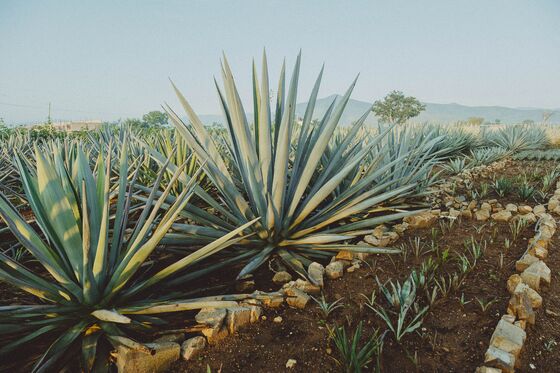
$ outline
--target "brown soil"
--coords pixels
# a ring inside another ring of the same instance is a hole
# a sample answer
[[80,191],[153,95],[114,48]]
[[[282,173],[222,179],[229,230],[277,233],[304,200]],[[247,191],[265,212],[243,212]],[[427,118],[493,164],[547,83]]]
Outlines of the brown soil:
[[[473,271],[467,277],[460,289],[437,301],[428,312],[420,329],[404,337],[401,344],[397,343],[392,334],[387,335],[382,356],[382,372],[473,372],[481,363],[491,335],[509,300],[509,295],[505,287],[506,280],[514,271],[514,263],[525,251],[528,238],[533,235],[533,227],[527,227],[518,239],[506,253],[503,248],[504,239],[511,236],[509,224],[459,222],[437,240],[441,250],[449,248],[450,252],[465,253],[464,240],[473,236],[479,240],[487,240],[487,249]],[[287,359],[296,359],[295,372],[321,371],[336,372],[345,370],[336,362],[340,355],[329,337],[327,326],[344,325],[349,335],[361,319],[365,322],[364,334],[370,335],[374,329],[385,330],[386,326],[365,304],[365,300],[361,294],[370,294],[376,288],[375,275],[383,282],[389,279],[405,279],[412,270],[435,253],[428,253],[418,259],[410,254],[405,264],[400,256],[377,256],[359,270],[340,279],[328,282],[324,294],[330,302],[344,297],[345,308],[334,311],[326,322],[313,301],[304,311],[287,308],[266,311],[266,320],[253,325],[228,338],[220,345],[209,348],[194,362],[177,362],[173,368],[173,372],[204,372],[209,365],[213,371],[238,372],[251,370],[257,372],[284,371]],[[539,340],[535,341],[535,334],[541,333],[538,328],[547,328],[544,322],[530,331],[525,356],[533,356],[533,349],[542,350],[543,343]],[[408,243],[409,238],[420,236],[428,244],[431,240],[431,229],[409,232],[399,243]],[[542,357],[538,362],[541,371],[554,371],[555,366]],[[447,261],[438,272],[449,273],[456,270],[456,265],[451,261]],[[485,302],[495,300],[484,313],[476,298]],[[558,311],[559,297],[550,299],[552,307]],[[462,307],[459,300],[462,294],[469,303]],[[420,303],[426,305],[426,297],[421,290]],[[271,320],[277,316],[282,316],[282,323],[275,323]],[[500,252],[504,253],[503,266],[499,265]],[[559,329],[556,325],[548,330],[549,335]],[[551,262],[551,268],[558,268],[559,263]],[[547,315],[550,323],[559,320]],[[382,295],[378,293],[378,300],[382,300]],[[539,311],[541,319],[544,311]],[[479,234],[474,227],[481,229]]]
[[[488,194],[481,199],[487,200],[492,199],[496,199],[504,205],[508,203],[533,205],[536,204],[546,204],[556,185],[556,180],[552,183],[551,187],[542,194],[535,192],[533,196],[527,200],[520,197],[518,193],[518,189],[522,181],[526,178],[528,183],[535,188],[536,192],[543,190],[543,177],[547,174],[556,169],[559,164],[555,161],[523,161],[509,160],[507,166],[498,172],[487,177],[476,177],[473,184],[475,190],[481,191],[481,187],[484,183],[488,184]],[[494,180],[502,177],[511,180],[513,184],[512,190],[503,196],[498,195],[492,187]],[[468,201],[472,198],[471,193],[473,188],[458,187],[456,191],[456,195],[464,195]]]

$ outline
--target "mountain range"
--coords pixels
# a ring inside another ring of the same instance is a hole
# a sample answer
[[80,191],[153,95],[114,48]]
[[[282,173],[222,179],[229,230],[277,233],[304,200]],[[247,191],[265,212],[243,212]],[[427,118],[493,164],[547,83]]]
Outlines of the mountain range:
[[[497,119],[502,123],[510,124],[523,122],[525,120],[531,120],[537,123],[542,122],[544,113],[552,111],[555,113],[549,118],[549,123],[554,124],[560,124],[560,108],[555,110],[536,108],[513,108],[498,106],[469,106],[453,103],[448,104],[430,103],[424,103],[427,109],[412,121],[416,122],[442,123],[443,124],[466,120],[471,117],[482,117],[487,122],[494,123]],[[359,118],[371,107],[371,103],[350,99],[342,116],[340,123],[343,125],[348,125]],[[332,95],[317,100],[314,113],[314,118],[320,118],[326,111],[333,100],[339,100],[341,96],[337,95]],[[223,117],[219,115],[201,115],[200,118],[206,124],[219,123],[223,123]],[[297,103],[296,110],[297,117],[303,117],[307,103]],[[366,124],[377,124],[377,118],[371,113],[366,120]],[[252,114],[248,114],[249,119]]]

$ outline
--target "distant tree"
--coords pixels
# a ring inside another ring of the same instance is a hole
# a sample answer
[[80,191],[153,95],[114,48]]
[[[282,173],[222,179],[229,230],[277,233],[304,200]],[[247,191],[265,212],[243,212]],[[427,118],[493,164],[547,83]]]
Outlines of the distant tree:
[[425,110],[425,105],[420,102],[414,97],[410,96],[405,96],[401,91],[392,91],[381,100],[376,101],[373,106],[372,110],[377,117],[382,121],[387,123],[404,124],[409,119],[418,116],[421,112]]
[[499,124],[497,125],[501,124],[501,120],[499,119],[495,119],[495,124]]
[[139,128],[143,128],[147,126],[145,124],[142,120],[135,118],[128,118],[123,121],[123,125],[128,126]]
[[466,120],[466,124],[474,126],[479,126],[483,124],[484,120],[484,118],[482,117],[470,117]]
[[168,116],[166,113],[159,111],[152,111],[142,116],[144,117],[141,118],[147,127],[151,127],[164,126],[168,124]]
[[526,119],[522,121],[522,124],[525,125],[533,125],[535,122],[533,120],[529,119]]

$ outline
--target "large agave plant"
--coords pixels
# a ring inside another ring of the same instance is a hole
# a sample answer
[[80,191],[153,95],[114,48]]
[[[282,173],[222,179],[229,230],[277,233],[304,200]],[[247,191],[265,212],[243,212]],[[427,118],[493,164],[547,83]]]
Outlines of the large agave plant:
[[[0,253],[0,280],[31,294],[37,304],[0,306],[0,360],[6,362],[10,353],[27,348],[37,340],[50,342],[50,347],[35,357],[34,372],[55,371],[59,365],[74,359],[74,353],[81,345],[82,371],[107,370],[107,355],[111,345],[123,344],[135,348],[146,348],[126,336],[160,323],[164,320],[150,315],[210,307],[232,306],[231,297],[183,299],[160,293],[153,286],[162,285],[172,276],[243,238],[235,236],[250,225],[251,221],[177,261],[165,266],[144,266],[147,260],[187,203],[193,192],[193,183],[186,185],[165,211],[160,209],[184,166],[180,165],[165,189],[157,199],[155,193],[166,170],[160,172],[145,206],[131,216],[133,188],[138,170],[129,175],[126,142],[120,154],[118,178],[113,176],[111,156],[99,155],[93,172],[85,154],[76,143],[69,154],[62,156],[62,146],[51,146],[52,155],[35,148],[35,168],[19,156],[17,162],[26,195],[42,235],[27,223],[4,196],[0,194],[0,215],[15,236],[34,258],[36,263],[31,269]],[[205,270],[197,270],[195,275],[203,275]]]
[[[312,261],[328,257],[342,249],[375,253],[395,253],[393,249],[351,245],[347,242],[355,237],[355,231],[405,216],[407,212],[387,213],[352,223],[346,220],[412,191],[417,183],[413,180],[394,187],[396,182],[391,176],[395,166],[404,160],[408,154],[399,154],[382,166],[367,168],[359,166],[391,129],[387,129],[365,141],[357,135],[368,114],[369,110],[336,141],[331,141],[354,86],[355,80],[344,96],[333,102],[319,121],[313,122],[314,110],[323,71],[319,74],[308,101],[303,120],[298,120],[295,113],[300,63],[298,56],[288,89],[285,84],[285,68],[281,71],[275,108],[271,108],[269,97],[269,80],[266,56],[263,56],[263,67],[260,81],[253,67],[253,117],[247,117],[226,58],[222,65],[224,88],[217,87],[228,132],[225,148],[209,133],[184,97],[174,85],[175,91],[190,121],[189,126],[168,106],[167,111],[172,122],[199,159],[205,160],[204,170],[219,194],[218,200],[204,191],[197,191],[198,195],[214,209],[214,215],[189,206],[183,214],[196,224],[174,224],[175,233],[167,236],[163,242],[170,244],[187,243],[204,235],[209,239],[257,217],[262,219],[249,229],[256,234],[237,246],[234,256],[252,249],[253,254],[239,273],[240,277],[250,273],[273,256],[278,256],[293,270],[306,277],[306,268]],[[152,155],[162,163],[166,158],[153,151]],[[382,152],[375,157],[386,157]],[[345,184],[345,189],[336,189]]]

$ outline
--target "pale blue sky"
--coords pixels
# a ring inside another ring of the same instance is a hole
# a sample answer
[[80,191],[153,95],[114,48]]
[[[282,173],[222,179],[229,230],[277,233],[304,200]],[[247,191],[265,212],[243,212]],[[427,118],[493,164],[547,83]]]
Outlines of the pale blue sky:
[[326,0],[272,1],[98,1],[0,0],[0,114],[9,124],[46,118],[48,102],[52,102],[54,119],[113,119],[136,116],[159,107],[165,101],[177,105],[167,78],[171,76],[199,113],[219,113],[212,77],[219,74],[219,61],[222,50],[227,54],[244,99],[250,98],[250,64],[253,57],[260,59],[262,48],[267,48],[272,78],[276,78],[283,57],[287,58],[289,72],[300,47],[303,57],[299,102],[304,100],[323,61],[326,67],[321,97],[342,92],[357,73],[361,74],[353,98],[372,101],[397,88],[426,102],[560,108],[560,0],[544,0],[330,1]]

